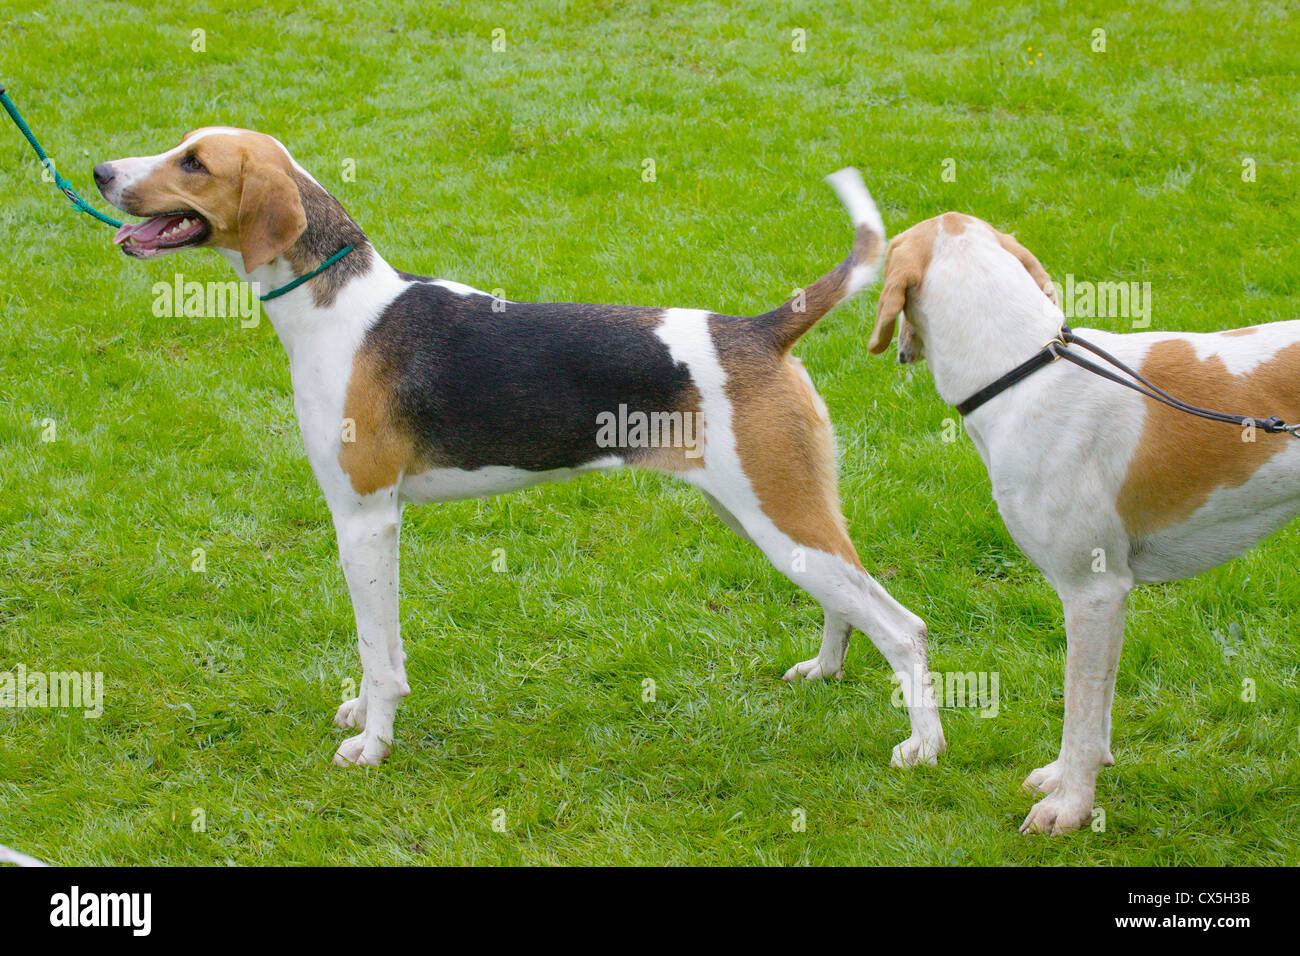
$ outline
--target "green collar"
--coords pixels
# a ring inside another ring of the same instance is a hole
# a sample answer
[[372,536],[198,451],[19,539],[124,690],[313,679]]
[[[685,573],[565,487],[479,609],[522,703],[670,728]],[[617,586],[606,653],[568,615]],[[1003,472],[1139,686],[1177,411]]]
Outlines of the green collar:
[[286,284],[264,295],[259,295],[259,300],[264,302],[278,297],[294,289],[323,272],[356,248],[354,244],[349,244],[324,261],[319,267],[308,273],[298,277]]

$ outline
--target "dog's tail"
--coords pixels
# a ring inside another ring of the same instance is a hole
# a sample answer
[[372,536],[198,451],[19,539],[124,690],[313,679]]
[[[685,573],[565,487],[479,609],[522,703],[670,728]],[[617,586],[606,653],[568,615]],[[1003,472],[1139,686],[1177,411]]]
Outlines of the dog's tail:
[[848,166],[825,177],[844,204],[855,228],[854,242],[849,256],[833,270],[820,278],[779,307],[750,320],[756,333],[766,338],[779,352],[786,352],[829,311],[870,284],[876,276],[885,245],[885,232],[882,218],[857,169]]

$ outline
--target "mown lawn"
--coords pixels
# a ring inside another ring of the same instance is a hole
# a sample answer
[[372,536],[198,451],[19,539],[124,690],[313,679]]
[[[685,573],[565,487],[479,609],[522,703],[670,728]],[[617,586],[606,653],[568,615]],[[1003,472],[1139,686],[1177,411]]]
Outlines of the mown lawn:
[[[857,636],[844,683],[783,685],[783,670],[816,652],[820,609],[721,525],[694,492],[650,474],[609,474],[496,499],[408,509],[404,533],[403,622],[413,693],[400,712],[394,754],[380,771],[339,771],[328,760],[343,734],[330,723],[345,683],[361,674],[329,517],[300,447],[284,354],[268,322],[153,316],[154,282],[232,278],[211,252],[137,264],[110,247],[111,230],[66,210],[14,129],[0,136],[0,669],[102,671],[106,701],[99,720],[60,710],[0,710],[0,842],[56,863],[1297,864],[1300,823],[1300,644],[1293,630],[1300,534],[1292,527],[1232,566],[1134,596],[1115,707],[1115,765],[1099,778],[1106,829],[1051,841],[1015,833],[1033,799],[1017,787],[1059,744],[1064,638],[1056,596],[1007,537],[970,440],[942,441],[945,417],[926,370],[867,355],[875,290],[823,321],[798,349],[838,423],[844,507],[865,564],[930,624],[935,669],[999,673],[1000,712],[944,711],[949,752],[936,769],[891,770],[888,749],[908,734],[882,657]],[[1298,23],[1288,4],[1164,3],[793,5],[571,2],[546,13],[530,3],[478,3],[443,11],[381,0],[345,5],[8,1],[0,77],[61,168],[90,197],[94,161],[160,151],[192,127],[226,123],[274,132],[348,207],[392,264],[525,299],[603,301],[764,311],[831,266],[848,249],[849,226],[821,176],[847,163],[861,166],[892,233],[947,208],[972,212],[1019,236],[1057,276],[1152,283],[1152,327],[1209,330],[1296,317]]]

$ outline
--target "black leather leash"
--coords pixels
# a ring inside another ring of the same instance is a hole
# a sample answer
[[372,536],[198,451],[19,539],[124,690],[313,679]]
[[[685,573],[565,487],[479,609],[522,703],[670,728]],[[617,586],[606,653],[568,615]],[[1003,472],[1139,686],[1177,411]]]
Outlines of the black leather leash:
[[[1124,386],[1185,413],[1212,420],[1244,427],[1252,426],[1268,433],[1287,433],[1300,438],[1300,425],[1289,425],[1277,416],[1262,418],[1224,413],[1196,406],[1176,398],[1144,378],[1140,374],[1106,351],[1078,337],[1067,325],[1063,325],[1058,335],[1031,358],[954,407],[965,417],[996,396],[1057,359],[1064,359],[1086,370]],[[1067,349],[1071,343],[1085,349],[1136,380],[1130,381]]]

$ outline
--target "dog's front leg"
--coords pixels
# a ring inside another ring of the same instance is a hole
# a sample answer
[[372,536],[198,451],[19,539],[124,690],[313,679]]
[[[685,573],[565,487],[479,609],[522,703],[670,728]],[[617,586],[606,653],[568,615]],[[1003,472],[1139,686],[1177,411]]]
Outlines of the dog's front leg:
[[363,668],[362,687],[357,700],[346,702],[337,719],[342,718],[347,707],[357,726],[364,726],[363,732],[342,742],[334,757],[335,764],[377,765],[388,755],[393,737],[393,722],[399,699],[408,693],[400,635],[398,601],[400,505],[394,499],[335,512],[335,523],[340,555],[356,618],[359,651]]
[[1066,621],[1067,657],[1065,672],[1065,709],[1061,751],[1056,761],[1030,775],[1025,784],[1049,793],[1031,809],[1020,829],[1022,833],[1039,832],[1053,834],[1069,833],[1091,821],[1097,772],[1110,762],[1110,711],[1123,638],[1127,594],[1131,586],[1116,575],[1107,575],[1085,588],[1062,595]]

